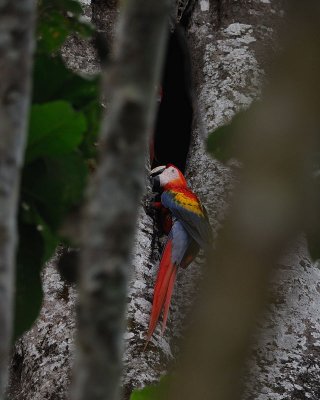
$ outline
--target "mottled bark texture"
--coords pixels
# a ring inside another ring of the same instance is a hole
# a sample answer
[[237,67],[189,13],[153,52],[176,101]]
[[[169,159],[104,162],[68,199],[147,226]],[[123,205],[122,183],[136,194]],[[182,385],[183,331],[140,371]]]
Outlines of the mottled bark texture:
[[[226,211],[228,197],[233,188],[233,171],[212,160],[205,152],[204,140],[208,132],[230,120],[236,112],[249,106],[254,98],[258,98],[270,54],[276,46],[275,35],[283,13],[281,0],[200,0],[189,1],[188,12],[189,19],[183,21],[187,26],[187,34],[192,56],[196,113],[189,156],[187,164],[187,177],[191,187],[198,193],[208,209],[215,235],[220,228]],[[280,263],[280,274],[275,283],[277,303],[271,306],[264,323],[261,325],[262,337],[254,352],[252,374],[249,379],[253,383],[247,399],[264,400],[285,400],[318,399],[320,388],[318,377],[319,368],[320,294],[319,286],[320,276],[319,270],[309,261],[304,240],[300,239],[292,250]],[[152,290],[164,238],[159,238],[154,221],[141,207],[133,261],[134,276],[131,281],[128,299],[128,330],[125,334],[126,343],[124,385],[127,396],[133,388],[157,381],[165,372],[176,351],[176,338],[180,335],[182,318],[187,304],[193,301],[194,283],[201,273],[201,262],[200,258],[185,271],[179,271],[167,331],[163,337],[158,329],[146,352],[142,352],[152,300]],[[18,388],[12,399],[40,400],[45,398],[66,399],[70,368],[70,352],[67,347],[72,341],[73,333],[72,310],[73,296],[69,297],[69,302],[59,295],[63,287],[52,263],[44,270],[45,298],[43,309],[35,326],[17,345],[15,354],[14,387]],[[73,42],[68,51],[75,67],[79,54],[77,43]],[[79,62],[86,71],[92,70],[91,58],[85,66],[82,50]]]
[[122,370],[123,346],[127,289],[131,268],[132,249],[138,214],[140,200],[145,187],[145,156],[148,136],[153,124],[155,109],[155,89],[160,79],[169,25],[169,1],[165,0],[130,0],[122,4],[113,52],[106,74],[104,94],[108,95],[109,107],[102,123],[99,145],[100,162],[89,189],[87,206],[85,211],[82,236],[77,327],[76,365],[74,369],[73,400],[93,400],[118,399],[120,395],[120,379]]
[[[116,22],[119,16],[119,9],[118,0],[110,0],[106,1],[102,0],[92,0],[92,21],[96,26],[98,35],[96,36],[96,40],[95,44],[98,51],[102,51],[110,52],[110,51],[115,33]],[[99,58],[103,57],[103,54],[97,54],[101,56]]]
[[[84,75],[91,76],[99,74],[101,72],[101,68],[95,44],[94,37],[89,40],[78,35],[71,35],[66,41],[61,50],[62,56],[67,66],[74,71]],[[94,23],[91,3],[90,0],[80,0],[84,13],[83,17],[89,22]],[[108,7],[108,14],[110,11]],[[107,1],[105,3],[109,5]]]
[[76,291],[62,280],[56,268],[56,263],[60,252],[46,265],[42,276],[44,296],[42,310],[34,327],[23,336],[16,344],[12,360],[8,398],[17,400],[26,399],[42,400],[47,399],[66,399],[67,397],[70,380],[74,349],[75,313]]
[[18,196],[21,169],[22,165],[27,134],[27,124],[30,99],[30,88],[33,45],[33,37],[35,13],[35,0],[20,0],[13,2],[9,0],[0,1],[0,129],[0,397],[1,399],[7,380],[7,371],[8,355],[11,342],[13,316],[15,252],[17,241],[17,229],[16,224]]

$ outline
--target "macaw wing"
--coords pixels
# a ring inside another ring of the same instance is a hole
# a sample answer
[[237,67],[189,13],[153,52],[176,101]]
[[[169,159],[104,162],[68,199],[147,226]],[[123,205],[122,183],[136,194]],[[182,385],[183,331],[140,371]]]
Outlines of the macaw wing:
[[162,204],[166,207],[169,208],[174,217],[178,219],[190,235],[198,244],[202,248],[206,250],[209,248],[212,242],[212,232],[206,211],[197,196],[192,192],[184,188],[182,191],[166,191],[162,193],[161,200]]

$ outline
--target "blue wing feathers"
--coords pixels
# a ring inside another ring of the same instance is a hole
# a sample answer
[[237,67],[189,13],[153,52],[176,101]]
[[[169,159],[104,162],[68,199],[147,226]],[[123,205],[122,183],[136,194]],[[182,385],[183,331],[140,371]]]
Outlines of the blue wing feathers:
[[165,208],[169,208],[173,216],[177,218],[181,223],[185,229],[193,239],[197,242],[199,246],[205,250],[207,250],[210,248],[212,241],[212,232],[205,209],[201,206],[204,211],[204,216],[200,216],[192,212],[175,202],[174,197],[169,191],[164,191],[161,197],[161,201]]

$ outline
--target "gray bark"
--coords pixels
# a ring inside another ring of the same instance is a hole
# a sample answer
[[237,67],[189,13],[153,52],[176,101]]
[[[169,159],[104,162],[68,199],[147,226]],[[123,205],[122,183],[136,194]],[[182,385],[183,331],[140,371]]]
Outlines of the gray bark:
[[58,253],[51,261],[46,264],[42,275],[44,298],[41,312],[34,327],[29,331],[16,343],[11,365],[11,371],[8,398],[17,400],[26,399],[42,400],[47,399],[66,399],[70,382],[72,362],[73,362],[75,321],[76,290],[62,281],[56,267]]
[[15,265],[15,253],[17,241],[17,229],[16,225],[18,196],[19,191],[20,173],[22,165],[27,134],[28,111],[30,100],[30,89],[32,58],[34,41],[33,37],[35,13],[35,4],[34,0],[12,2],[5,0],[0,2],[0,104],[0,216],[0,397],[2,398],[7,379],[7,366],[12,337]]
[[[194,191],[199,194],[208,209],[215,234],[219,231],[225,215],[229,196],[233,188],[233,170],[214,161],[206,154],[203,142],[207,132],[229,121],[236,112],[249,106],[259,95],[270,53],[276,46],[276,33],[283,14],[281,1],[276,0],[216,1],[201,0],[196,2],[187,30],[192,57],[197,109],[187,169],[187,178]],[[319,398],[320,387],[317,375],[319,368],[318,333],[320,329],[319,311],[320,305],[319,285],[320,279],[318,268],[310,262],[304,239],[300,240],[280,263],[280,276],[274,284],[278,302],[271,306],[266,318],[261,327],[261,343],[257,344],[253,355],[248,398],[257,400],[282,399],[294,400]],[[162,336],[156,332],[146,352],[142,351],[151,306],[152,290],[159,260],[163,238],[158,237],[152,218],[141,207],[136,238],[133,263],[134,274],[130,284],[128,315],[128,330],[124,336],[126,340],[124,386],[127,397],[133,388],[157,381],[166,371],[176,352],[176,338],[181,335],[181,322],[185,309],[184,305],[193,301],[194,283],[201,273],[201,259],[194,263],[185,271],[179,271],[167,332]],[[58,399],[66,399],[70,370],[70,351],[68,347],[73,339],[73,293],[67,302],[60,296],[62,285],[52,263],[44,271],[45,299],[42,311],[37,323],[18,344],[15,355],[14,385],[17,389],[11,399],[41,399],[53,396]],[[74,60],[78,59],[77,47],[73,53]],[[92,70],[90,64],[85,70]]]
[[[66,41],[61,50],[62,56],[67,66],[72,70],[79,73],[80,75],[91,76],[97,75],[101,72],[101,68],[99,62],[97,58],[97,53],[95,48],[93,45],[92,40],[88,41],[88,39],[86,38],[79,37],[79,35],[71,35]],[[81,0],[80,2],[82,6],[84,14],[82,18],[86,18],[90,22],[94,23],[92,16],[92,8],[89,0]],[[106,3],[109,5],[109,2]]]
[[155,88],[160,79],[161,68],[163,61],[169,21],[169,2],[165,0],[133,1],[129,0],[122,6],[111,65],[106,72],[107,83],[104,90],[110,102],[107,113],[102,124],[99,147],[100,163],[90,186],[82,233],[83,246],[81,251],[76,359],[74,371],[75,380],[73,394],[73,399],[118,399],[120,395],[120,383],[123,349],[122,337],[124,332],[127,288],[131,266],[131,255],[140,199],[145,185],[145,157],[147,138],[151,129],[155,111]]

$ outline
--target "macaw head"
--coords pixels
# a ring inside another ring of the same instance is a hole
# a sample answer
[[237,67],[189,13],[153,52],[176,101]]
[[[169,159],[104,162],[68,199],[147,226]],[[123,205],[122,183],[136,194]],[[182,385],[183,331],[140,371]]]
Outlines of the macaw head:
[[186,187],[187,183],[181,171],[175,166],[171,164],[164,166],[160,166],[153,169],[150,174],[153,184],[153,191],[158,192],[161,190],[165,190],[175,186]]

